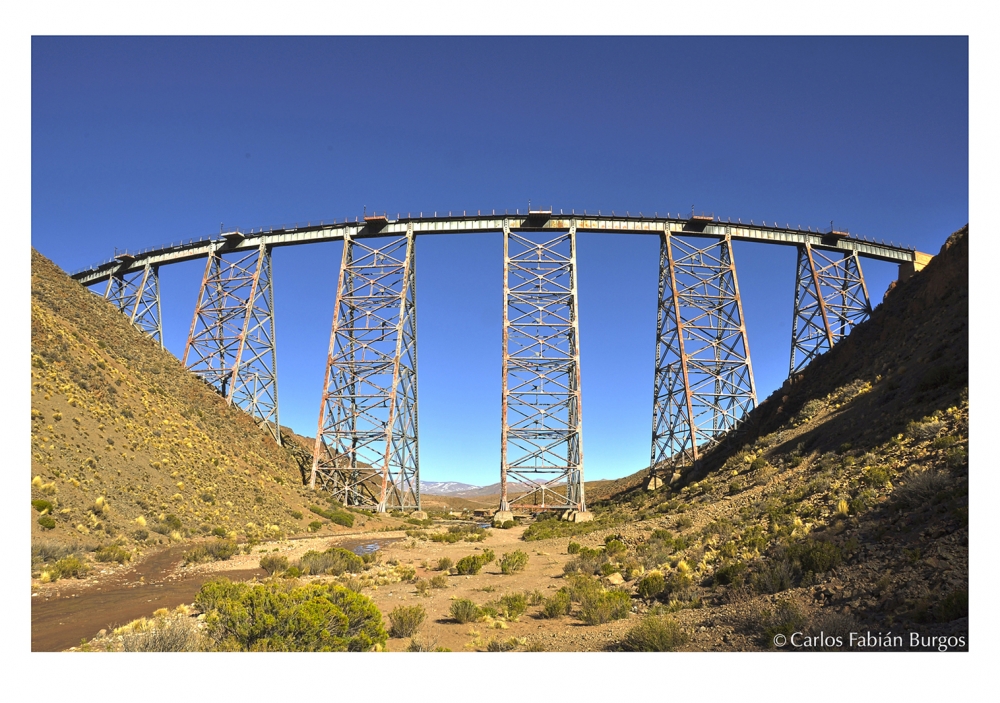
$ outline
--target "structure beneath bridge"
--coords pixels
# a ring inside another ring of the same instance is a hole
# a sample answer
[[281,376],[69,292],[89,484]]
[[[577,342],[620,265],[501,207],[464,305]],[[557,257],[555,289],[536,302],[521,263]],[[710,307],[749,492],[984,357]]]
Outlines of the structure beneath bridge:
[[694,461],[725,434],[736,431],[757,400],[732,242],[744,241],[797,247],[789,374],[794,375],[870,316],[871,306],[861,267],[862,257],[898,263],[901,280],[924,267],[931,257],[906,247],[854,237],[844,232],[725,222],[710,216],[670,217],[539,212],[405,217],[370,216],[360,220],[243,232],[126,254],[72,275],[85,286],[106,282],[103,296],[163,346],[158,269],[164,265],[206,257],[206,266],[183,359],[187,367],[260,422],[279,443],[277,352],[271,270],[272,250],[279,247],[340,240],[344,243],[309,485],[328,490],[342,503],[377,510],[420,510],[419,437],[417,415],[416,238],[427,234],[501,233],[504,243],[504,310],[501,367],[502,406],[499,519],[517,510],[558,509],[577,520],[587,518],[584,479],[576,238],[579,232],[657,236],[660,244],[650,471],[653,486]]

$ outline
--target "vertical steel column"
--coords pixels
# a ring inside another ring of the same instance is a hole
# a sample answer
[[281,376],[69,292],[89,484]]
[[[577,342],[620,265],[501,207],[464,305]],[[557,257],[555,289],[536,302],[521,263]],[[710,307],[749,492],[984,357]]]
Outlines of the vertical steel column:
[[[504,222],[505,272],[504,331],[501,448],[501,512],[514,507],[586,510],[584,493],[578,311],[575,234],[575,220],[566,233],[540,232],[511,232],[508,220]],[[511,478],[519,495],[511,498]]]
[[141,269],[133,272],[112,274],[109,278],[104,297],[117,307],[119,311],[128,316],[133,325],[153,338],[163,348],[158,271],[158,267],[148,263]]
[[[870,316],[871,307],[857,252],[839,252],[816,249],[807,243],[798,247],[798,252],[789,375],[795,374],[806,366],[816,357],[824,353],[849,334],[852,329]],[[796,362],[797,352],[802,355]]]
[[701,452],[730,430],[735,428],[756,403],[756,392],[730,234],[705,246],[665,232],[661,240],[661,248],[650,470],[655,473],[697,461]]
[[233,261],[223,259],[221,247],[216,247],[209,255],[182,363],[219,391],[229,403],[237,405],[259,421],[279,444],[281,443],[278,409],[276,351],[271,256],[270,248],[262,243],[257,247],[239,252],[239,258]]
[[383,512],[389,509],[420,509],[417,409],[415,278],[415,236],[411,224],[403,237],[394,237],[377,247],[367,243],[376,240],[345,238],[310,481],[312,489],[319,483],[343,503]]

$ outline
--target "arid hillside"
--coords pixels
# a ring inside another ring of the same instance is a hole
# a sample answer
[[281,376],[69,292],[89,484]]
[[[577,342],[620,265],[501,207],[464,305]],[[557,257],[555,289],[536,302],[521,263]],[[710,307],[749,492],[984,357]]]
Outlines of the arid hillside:
[[67,277],[53,263],[32,250],[32,354],[31,358],[32,474],[31,539],[50,544],[94,546],[113,543],[129,548],[208,534],[254,540],[306,532],[311,521],[332,532],[343,529],[307,509],[321,499],[302,488],[302,471],[306,453],[293,441],[280,448],[246,413],[228,406],[218,394],[183,368],[179,360],[130,325],[111,305]]

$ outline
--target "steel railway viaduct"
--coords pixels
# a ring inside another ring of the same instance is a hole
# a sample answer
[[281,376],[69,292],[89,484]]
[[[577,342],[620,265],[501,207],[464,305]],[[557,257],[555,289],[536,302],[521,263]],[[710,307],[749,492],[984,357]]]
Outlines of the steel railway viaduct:
[[279,442],[277,357],[270,253],[277,247],[342,240],[344,244],[309,486],[327,489],[342,503],[378,510],[420,510],[417,393],[415,242],[417,235],[502,233],[504,244],[501,459],[499,520],[515,509],[561,508],[566,519],[589,520],[584,494],[576,252],[577,232],[658,236],[660,243],[658,308],[653,375],[651,481],[681,465],[689,464],[740,422],[757,401],[732,245],[733,240],[797,247],[791,339],[790,375],[830,348],[870,315],[871,307],[861,268],[862,257],[897,263],[901,281],[924,266],[931,257],[904,246],[871,241],[842,232],[726,222],[711,216],[612,216],[532,210],[522,213],[403,217],[367,216],[358,220],[275,229],[225,232],[218,237],[125,254],[72,275],[85,286],[94,286],[138,327],[163,345],[158,270],[160,266],[204,257],[205,270],[182,362],[231,402],[253,415]]

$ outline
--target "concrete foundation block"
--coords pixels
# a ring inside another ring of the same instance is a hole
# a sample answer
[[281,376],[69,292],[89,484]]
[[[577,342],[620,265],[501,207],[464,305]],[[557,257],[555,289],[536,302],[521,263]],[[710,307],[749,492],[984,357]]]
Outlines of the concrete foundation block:
[[660,477],[656,476],[651,476],[648,480],[645,488],[649,491],[654,491],[664,485],[663,481]]
[[579,512],[581,511],[571,511],[575,514],[569,519],[573,522],[578,523],[588,522],[593,521],[595,515],[591,512],[587,511]]
[[497,511],[494,515],[492,521],[494,525],[500,525],[505,522],[514,520],[514,516],[512,511]]
[[428,515],[426,511],[420,510],[412,512],[411,517],[415,519],[424,520],[428,519]]

